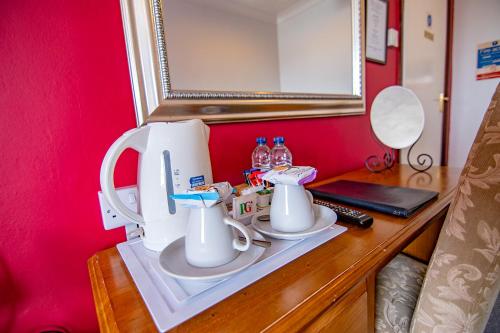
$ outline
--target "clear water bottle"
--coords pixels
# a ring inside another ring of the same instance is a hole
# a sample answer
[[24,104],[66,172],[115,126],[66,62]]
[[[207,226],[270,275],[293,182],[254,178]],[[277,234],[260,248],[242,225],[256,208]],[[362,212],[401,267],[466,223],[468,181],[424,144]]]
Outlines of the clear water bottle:
[[268,147],[266,143],[267,141],[265,137],[259,137],[256,139],[257,145],[252,154],[252,168],[269,169],[270,167],[270,148]]
[[289,149],[284,145],[284,141],[285,141],[283,137],[275,137],[273,141],[274,141],[274,146],[271,150],[270,156],[271,162],[271,168],[275,168],[273,167],[277,166],[287,165],[292,166],[292,155]]

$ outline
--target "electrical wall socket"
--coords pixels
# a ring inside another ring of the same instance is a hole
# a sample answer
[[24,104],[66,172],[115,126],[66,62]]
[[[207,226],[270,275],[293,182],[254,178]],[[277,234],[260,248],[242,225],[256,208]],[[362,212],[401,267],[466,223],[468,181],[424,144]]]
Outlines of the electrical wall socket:
[[[135,221],[130,220],[117,212],[109,203],[104,197],[103,193],[99,190],[98,194],[103,222],[104,228],[105,230],[109,230],[114,229],[120,227],[127,226],[126,229],[128,231],[136,227]],[[135,212],[137,212],[137,201],[138,195],[136,186],[128,186],[126,187],[117,188],[116,191],[119,197],[124,204],[130,209]]]
[[390,47],[399,47],[399,31],[393,28],[389,28],[388,30],[387,39],[387,46]]

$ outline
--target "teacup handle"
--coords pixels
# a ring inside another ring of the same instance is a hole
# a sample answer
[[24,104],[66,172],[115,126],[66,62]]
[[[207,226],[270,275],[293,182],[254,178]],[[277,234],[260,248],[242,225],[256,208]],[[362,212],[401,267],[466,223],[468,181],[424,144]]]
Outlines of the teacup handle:
[[224,217],[224,223],[233,227],[237,229],[242,233],[246,240],[244,245],[237,239],[233,239],[233,248],[239,251],[243,252],[248,250],[250,246],[252,240],[249,234],[248,230],[244,225],[237,221],[229,217]]

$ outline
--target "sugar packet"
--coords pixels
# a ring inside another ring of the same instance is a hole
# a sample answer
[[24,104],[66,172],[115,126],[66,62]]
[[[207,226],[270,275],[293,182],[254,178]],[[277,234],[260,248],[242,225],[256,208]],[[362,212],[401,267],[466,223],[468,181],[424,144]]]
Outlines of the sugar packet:
[[271,183],[275,184],[298,185],[302,185],[311,182],[316,178],[317,172],[316,168],[309,166],[278,166],[269,171],[262,175],[262,179]]

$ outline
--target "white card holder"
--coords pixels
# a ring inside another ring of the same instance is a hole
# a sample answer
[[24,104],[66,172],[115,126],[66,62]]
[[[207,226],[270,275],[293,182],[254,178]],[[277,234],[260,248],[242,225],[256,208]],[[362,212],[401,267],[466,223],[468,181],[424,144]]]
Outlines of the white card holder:
[[233,218],[237,220],[240,220],[245,218],[250,217],[257,213],[257,193],[251,193],[253,194],[244,195],[233,198],[232,202]]

